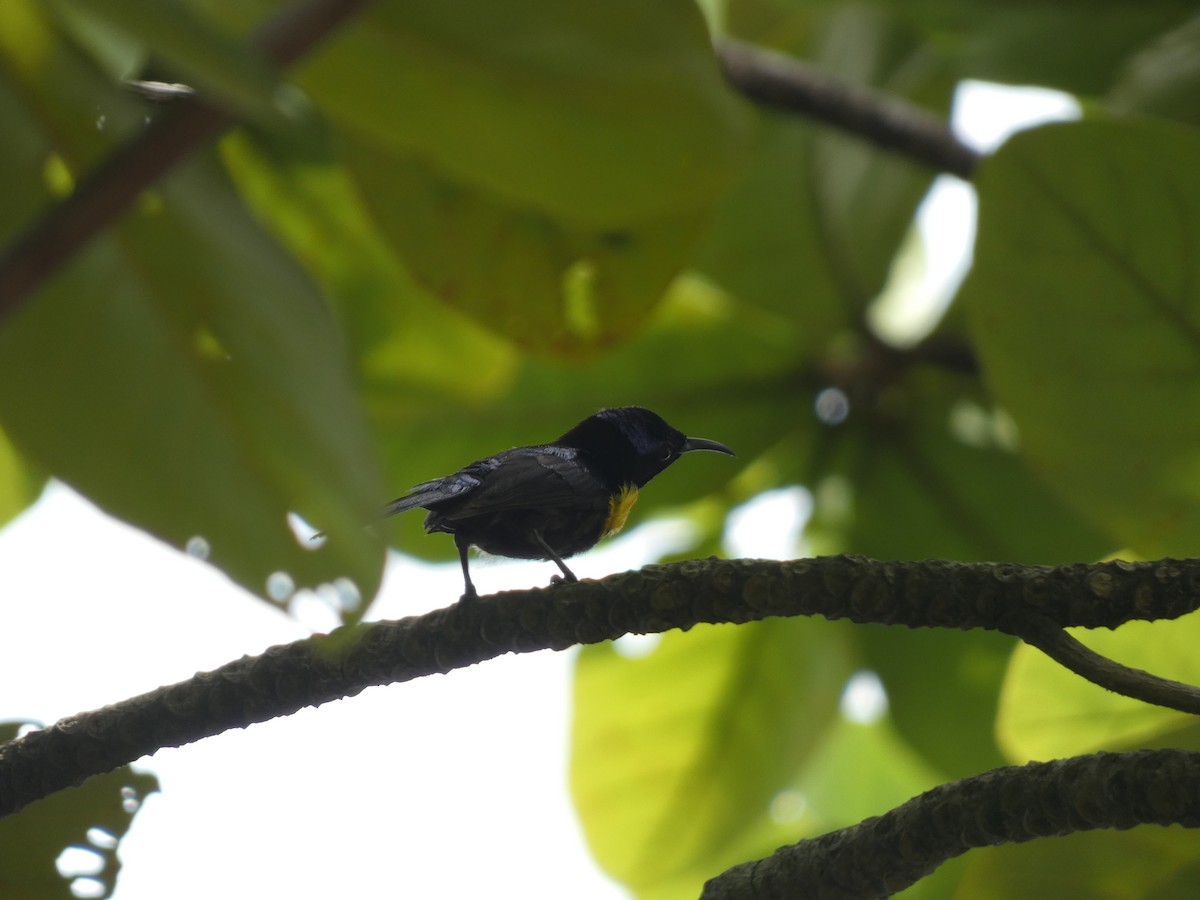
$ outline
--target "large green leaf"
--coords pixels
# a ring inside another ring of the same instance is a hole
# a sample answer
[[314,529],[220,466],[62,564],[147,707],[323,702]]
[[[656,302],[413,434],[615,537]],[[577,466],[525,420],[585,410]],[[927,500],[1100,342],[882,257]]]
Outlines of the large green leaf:
[[985,164],[979,176],[980,224],[975,266],[964,289],[972,333],[996,397],[1017,422],[1022,452],[1055,491],[1111,534],[1115,546],[1129,546],[1145,556],[1193,555],[1200,540],[1200,257],[1194,252],[1200,219],[1200,136],[1183,129],[1151,123],[1080,122],[1021,133]]
[[1181,827],[1164,828],[1145,826],[1124,832],[1100,831],[1072,834],[1061,838],[972,850],[956,898],[960,900],[1059,900],[1067,897],[1100,900],[1178,900],[1197,896],[1200,886],[1196,865],[1195,832]]
[[713,863],[748,826],[763,818],[771,797],[790,782],[818,745],[832,718],[849,669],[843,643],[829,637],[834,625],[805,620],[773,620],[742,626],[700,626],[685,634],[669,633],[648,657],[625,659],[610,644],[584,648],[576,672],[571,789],[594,855],[608,872],[635,889],[651,893],[699,867],[714,875]]
[[[264,594],[269,575],[284,571],[298,587],[350,577],[369,598],[379,580],[383,549],[360,528],[380,502],[381,489],[334,323],[303,273],[250,217],[211,158],[203,157],[173,175],[113,232],[97,239],[0,329],[0,420],[8,437],[28,458],[79,489],[103,507],[181,548],[191,543],[254,592]],[[24,114],[13,119],[22,149],[13,156],[24,168],[0,173],[0,181],[40,180],[37,160],[56,176],[44,182],[57,192],[71,191],[73,179],[141,118],[135,107],[36,10],[18,2],[0,11],[9,30],[0,41]],[[294,535],[287,519],[295,511],[328,530],[333,539],[321,550]],[[35,196],[20,201],[26,216]],[[18,223],[4,220],[10,235]]]
[[392,153],[379,146],[343,139],[342,151],[383,233],[403,255],[409,273],[447,302],[524,348],[569,353],[589,344],[610,343],[625,337],[640,326],[682,266],[704,220],[690,207],[661,218],[642,220],[629,227],[587,227],[560,220],[538,210],[506,204],[497,197],[447,179],[428,163]]
[[[847,421],[828,430],[834,446],[824,473],[833,483],[817,487],[814,530],[836,534],[837,547],[883,559],[949,558],[967,560],[1009,560],[1030,563],[1057,563],[1096,558],[1112,549],[1105,537],[1059,500],[1027,467],[1017,451],[1010,419],[992,405],[974,377],[918,369],[879,393],[851,397]],[[856,364],[870,367],[869,358]]]
[[512,205],[539,210],[578,224],[605,227],[666,216],[681,209],[702,207],[723,189],[740,154],[744,116],[719,77],[702,17],[689,0],[647,4],[624,0],[598,7],[534,0],[497,5],[486,0],[469,0],[451,7],[434,0],[375,5],[301,68],[299,78],[330,116],[358,134],[403,155],[432,160],[455,181],[486,190]]
[[533,0],[499,6],[482,0],[452,6],[426,1],[375,6],[300,70],[299,78],[344,136],[343,153],[389,241],[418,281],[493,330],[529,347],[566,351],[613,341],[635,330],[687,259],[687,253],[740,160],[747,117],[720,79],[701,16],[688,0],[643,4],[628,0],[598,8]]
[[[83,785],[65,790],[37,802],[18,813],[0,820],[0,895],[25,900],[70,900],[80,896],[111,897],[121,866],[117,850],[143,798],[159,789],[155,776],[135,772],[126,765],[116,770],[89,778]],[[72,881],[59,873],[55,863],[66,848],[77,848],[92,854],[97,864],[95,873],[87,876],[79,886],[81,893],[72,892]],[[17,737],[21,723],[0,723],[0,743]]]
[[[211,548],[211,559],[254,592],[265,593],[268,575],[286,571],[298,586],[351,577],[368,598],[378,585],[383,551],[361,528],[382,496],[362,422],[344,367],[335,328],[315,292],[294,265],[248,217],[211,161],[186,165],[164,185],[161,199],[125,220],[118,233],[98,239],[0,332],[0,416],[12,440],[29,456],[109,510],[181,548],[198,536]],[[293,534],[286,517],[294,510],[327,529],[333,538],[319,551]]]

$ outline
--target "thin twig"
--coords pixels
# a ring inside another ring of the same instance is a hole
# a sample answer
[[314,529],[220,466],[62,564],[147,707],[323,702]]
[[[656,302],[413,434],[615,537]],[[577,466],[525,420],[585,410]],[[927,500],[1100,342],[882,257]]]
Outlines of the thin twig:
[[1125,666],[1090,649],[1058,626],[1048,625],[1035,631],[1023,631],[1018,636],[1066,668],[1095,684],[1110,691],[1148,703],[1200,716],[1200,688]]
[[[14,312],[62,265],[126,211],[143,191],[197,149],[215,138],[233,122],[228,113],[195,97],[184,97],[85,178],[71,195],[48,210],[44,216],[0,253],[0,321]],[[317,43],[367,4],[368,0],[305,0],[264,25],[254,40],[255,47],[273,64],[286,67],[311,50]]]
[[864,138],[881,147],[907,156],[936,170],[969,180],[981,156],[957,138],[944,122],[912,104],[849,84],[789,56],[730,38],[722,38],[715,43],[717,56],[727,80],[748,99],[767,107],[812,117]]

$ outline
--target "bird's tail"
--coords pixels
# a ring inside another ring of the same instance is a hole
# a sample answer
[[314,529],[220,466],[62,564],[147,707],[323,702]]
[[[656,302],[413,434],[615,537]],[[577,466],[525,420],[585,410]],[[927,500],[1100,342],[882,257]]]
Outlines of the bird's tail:
[[420,491],[414,487],[414,491],[395,499],[386,504],[381,511],[381,518],[385,518],[414,509],[421,508],[429,501],[428,493]]
[[[431,504],[453,497],[461,488],[456,490],[454,486],[448,486],[444,478],[416,485],[406,494],[387,503],[382,509],[378,518],[380,520],[417,508],[427,508]],[[325,537],[325,532],[318,532],[309,539],[316,540]]]

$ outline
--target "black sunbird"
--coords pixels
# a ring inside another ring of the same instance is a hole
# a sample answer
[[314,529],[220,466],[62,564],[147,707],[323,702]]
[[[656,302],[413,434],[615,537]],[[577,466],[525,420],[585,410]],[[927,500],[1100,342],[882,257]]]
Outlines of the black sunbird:
[[589,417],[551,443],[509,449],[470,464],[452,474],[417,485],[385,508],[385,517],[420,507],[429,510],[424,522],[427,532],[451,533],[459,553],[465,584],[464,600],[478,597],[467,566],[470,546],[496,556],[554,561],[567,581],[578,580],[563,560],[592,548],[599,540],[621,529],[640,489],[685,453],[704,450],[736,455],[727,446],[712,440],[688,437],[651,411],[640,407],[607,408]]

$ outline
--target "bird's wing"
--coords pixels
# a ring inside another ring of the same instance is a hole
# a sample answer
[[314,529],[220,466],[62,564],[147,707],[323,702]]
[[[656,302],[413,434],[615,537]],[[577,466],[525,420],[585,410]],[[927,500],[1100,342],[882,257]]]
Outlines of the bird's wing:
[[419,507],[432,510],[450,520],[466,518],[510,510],[560,506],[585,500],[595,488],[592,475],[576,461],[577,450],[549,445],[545,446],[517,448],[474,463],[450,475],[417,485],[407,494],[387,505],[384,514],[389,515]]

